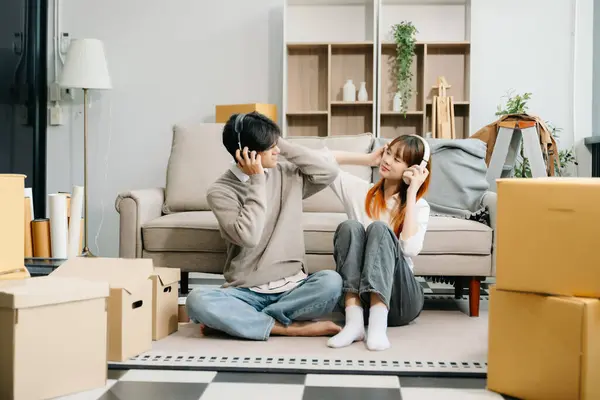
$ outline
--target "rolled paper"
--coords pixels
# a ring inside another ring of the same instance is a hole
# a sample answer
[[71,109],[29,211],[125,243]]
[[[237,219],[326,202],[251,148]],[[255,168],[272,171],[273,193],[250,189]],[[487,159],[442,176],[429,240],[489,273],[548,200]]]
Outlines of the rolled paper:
[[24,239],[25,237],[24,244],[24,257],[29,258],[33,257],[33,243],[31,225],[32,218],[31,211],[31,198],[25,196],[24,201],[24,234],[25,232]]
[[30,204],[31,210],[31,215],[33,220],[35,218],[34,207],[33,201],[32,188],[25,188],[24,191],[24,197],[29,197],[31,200],[31,206]]
[[50,223],[49,219],[36,219],[38,220],[33,220],[31,224],[32,228],[33,240],[33,256],[41,258],[52,258],[51,247],[51,242]]
[[51,250],[53,258],[62,259],[66,259],[68,254],[68,235],[67,212],[66,204],[67,196],[64,194],[57,194],[49,194],[50,227],[51,237]]
[[81,186],[74,186],[71,201],[68,234],[68,258],[76,257],[81,254],[80,248],[81,244],[82,220],[82,209],[84,192],[84,188]]

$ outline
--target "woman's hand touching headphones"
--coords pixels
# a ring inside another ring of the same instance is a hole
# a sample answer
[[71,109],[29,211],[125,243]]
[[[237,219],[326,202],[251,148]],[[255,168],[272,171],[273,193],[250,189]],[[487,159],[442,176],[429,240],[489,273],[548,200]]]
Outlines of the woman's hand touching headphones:
[[408,190],[416,193],[428,177],[429,173],[428,169],[419,165],[413,165],[405,170],[403,174],[403,179],[409,186]]

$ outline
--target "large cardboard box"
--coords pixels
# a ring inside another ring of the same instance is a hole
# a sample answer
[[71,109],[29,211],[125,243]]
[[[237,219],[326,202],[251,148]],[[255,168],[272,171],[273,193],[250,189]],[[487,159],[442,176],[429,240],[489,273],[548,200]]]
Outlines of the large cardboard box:
[[0,174],[0,209],[0,275],[17,271],[24,267],[25,244],[25,226],[24,191],[25,175],[13,174]]
[[496,283],[498,289],[559,295],[600,298],[600,206],[600,178],[535,178],[531,179],[499,179],[497,186],[497,262]]
[[107,299],[109,295],[108,283],[84,281],[79,279],[53,277],[52,276],[0,282],[0,399],[33,400],[52,398],[105,386],[107,377]]
[[226,123],[231,116],[231,115],[239,113],[250,113],[256,111],[266,116],[276,123],[277,123],[277,108],[275,104],[251,103],[247,104],[218,105],[216,105],[216,123]]
[[152,282],[150,278],[153,273],[153,264],[151,259],[134,259],[91,257],[76,257],[68,260],[53,272],[51,276],[76,277],[94,281],[107,282],[110,287],[110,294],[108,302],[108,360],[120,362],[150,350],[152,343]]
[[159,340],[177,331],[178,329],[178,291],[180,276],[180,269],[176,268],[165,268],[155,267],[154,272],[151,278],[153,286],[153,295],[152,312],[153,316],[152,329],[152,336],[153,340]]
[[511,396],[531,400],[595,400],[600,398],[600,299],[551,296],[529,293],[511,292],[490,288],[488,365],[487,378],[488,389]]

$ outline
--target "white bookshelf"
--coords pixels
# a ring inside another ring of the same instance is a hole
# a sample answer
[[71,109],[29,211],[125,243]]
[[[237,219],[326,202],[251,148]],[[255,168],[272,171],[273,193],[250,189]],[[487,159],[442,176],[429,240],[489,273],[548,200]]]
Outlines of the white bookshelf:
[[[448,96],[454,96],[456,129],[459,137],[469,137],[470,0],[411,0],[288,0],[284,7],[283,114],[282,128],[285,136],[331,136],[371,132],[380,137],[393,137],[405,133],[425,134],[431,130],[431,110],[432,88],[440,75],[445,76],[452,88],[448,89]],[[406,114],[391,111],[395,84],[390,62],[395,56],[396,49],[391,32],[392,25],[406,20],[412,21],[418,30],[413,71],[414,94]],[[347,79],[352,79],[358,91],[360,83],[365,81],[369,98],[366,102],[342,102],[342,88]]]

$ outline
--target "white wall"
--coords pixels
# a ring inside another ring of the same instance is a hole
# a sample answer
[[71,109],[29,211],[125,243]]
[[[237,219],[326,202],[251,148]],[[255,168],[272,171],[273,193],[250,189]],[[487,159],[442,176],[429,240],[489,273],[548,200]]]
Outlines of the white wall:
[[[118,255],[118,216],[114,208],[115,197],[120,191],[163,185],[170,146],[172,123],[191,121],[214,121],[214,104],[246,102],[270,102],[281,107],[282,13],[283,0],[234,0],[206,1],[178,0],[170,2],[155,0],[62,0],[62,30],[70,33],[72,37],[94,37],[104,40],[114,87],[112,91],[95,96],[90,113],[90,225],[93,239],[99,228],[103,209],[104,219],[98,241],[99,250],[93,242],[90,249],[99,255],[112,256]],[[472,0],[471,52],[471,126],[473,131],[495,120],[496,106],[508,89],[533,92],[530,111],[563,128],[561,147],[576,145],[591,131],[591,89],[591,72],[592,0],[553,0],[550,8],[547,0]],[[67,124],[48,128],[48,192],[65,191],[83,183],[82,126],[81,105],[66,108]],[[580,165],[579,175],[589,175],[589,152],[578,144],[577,149],[587,165]],[[578,15],[578,28],[574,35],[574,15]]]
[[591,45],[593,0],[553,0],[550,8],[548,0],[510,0],[494,1],[472,0],[471,51],[471,80],[472,84],[471,99],[471,128],[475,130],[495,120],[496,105],[503,101],[502,96],[511,88],[517,93],[531,92],[533,96],[529,103],[529,111],[563,129],[560,135],[560,148],[566,148],[575,145],[580,164],[578,175],[590,175],[589,151],[581,146],[582,138],[589,135],[591,120],[591,93],[587,88],[591,79]]
[[[99,228],[103,208],[104,220],[98,242],[100,250],[92,241],[90,248],[97,254],[115,257],[118,253],[118,216],[113,205],[118,192],[126,190],[164,185],[166,164],[169,156],[172,123],[192,121],[214,121],[215,105],[252,102],[281,103],[282,17],[282,0],[228,0],[212,1],[178,0],[169,2],[162,0],[62,0],[62,29],[74,38],[92,37],[104,40],[114,89],[97,96],[89,112],[90,148],[90,173],[89,192],[91,241]],[[71,190],[72,185],[83,185],[83,129],[82,106],[65,108],[68,121],[64,126],[48,128],[48,192]]]
[[[575,16],[573,22],[574,36],[573,40],[574,54],[573,78],[574,82],[573,93],[573,144],[578,164],[577,171],[579,176],[591,176],[591,151],[584,143],[585,138],[592,135],[593,125],[593,87],[594,33],[594,0],[575,0],[574,5],[574,12]],[[596,4],[600,3],[596,0]]]
[[593,135],[600,135],[600,0],[595,0],[595,7],[593,11],[594,18],[593,19],[593,113]]

